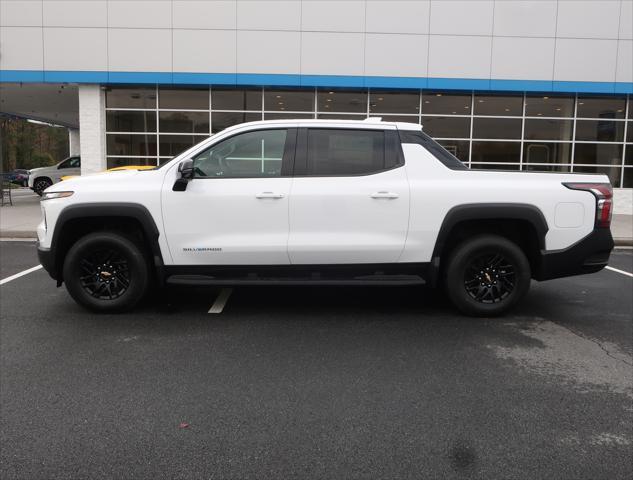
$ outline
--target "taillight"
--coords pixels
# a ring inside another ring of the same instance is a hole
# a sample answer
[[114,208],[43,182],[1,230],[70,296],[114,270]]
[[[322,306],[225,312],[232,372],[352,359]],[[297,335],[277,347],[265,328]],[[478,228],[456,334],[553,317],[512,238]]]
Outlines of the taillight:
[[562,183],[568,188],[575,190],[581,190],[590,192],[596,197],[596,208],[595,227],[608,228],[610,225],[612,214],[613,192],[611,185],[608,183]]

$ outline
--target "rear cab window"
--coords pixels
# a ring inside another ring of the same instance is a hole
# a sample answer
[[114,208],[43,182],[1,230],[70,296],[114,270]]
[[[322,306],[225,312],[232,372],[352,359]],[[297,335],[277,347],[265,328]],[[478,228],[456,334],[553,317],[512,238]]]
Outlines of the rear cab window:
[[424,132],[416,130],[399,130],[400,140],[402,144],[415,144],[420,145],[430,152],[431,154],[447,167],[453,170],[468,170],[468,167],[443,147]]

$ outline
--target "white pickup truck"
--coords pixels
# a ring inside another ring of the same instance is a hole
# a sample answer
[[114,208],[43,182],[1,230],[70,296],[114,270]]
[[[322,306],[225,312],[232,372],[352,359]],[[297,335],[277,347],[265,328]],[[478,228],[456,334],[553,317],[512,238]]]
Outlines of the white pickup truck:
[[607,176],[470,170],[413,124],[369,121],[292,120],[255,122],[233,126],[209,138],[156,169],[80,177],[48,187],[42,198],[43,219],[38,228],[40,262],[59,285],[64,281],[71,296],[82,305],[97,312],[131,309],[152,285],[251,285],[255,284],[354,285],[443,285],[454,306],[467,315],[492,316],[505,312],[527,294],[531,279],[541,280],[599,271],[606,265],[614,243],[610,231],[612,192]]

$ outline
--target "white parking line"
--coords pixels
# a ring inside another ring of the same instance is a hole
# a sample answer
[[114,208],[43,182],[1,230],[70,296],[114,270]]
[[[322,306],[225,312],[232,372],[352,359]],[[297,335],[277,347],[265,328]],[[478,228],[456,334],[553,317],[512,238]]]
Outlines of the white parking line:
[[214,303],[209,310],[208,313],[213,314],[218,314],[222,312],[232,292],[232,288],[223,288],[220,292]]
[[4,284],[16,279],[33,272],[38,270],[42,268],[42,265],[38,265],[36,266],[28,269],[8,277],[4,279],[0,280],[0,285],[4,285]]
[[605,267],[605,268],[612,271],[625,275],[631,277],[633,277],[633,273],[628,272],[618,269],[608,266]]

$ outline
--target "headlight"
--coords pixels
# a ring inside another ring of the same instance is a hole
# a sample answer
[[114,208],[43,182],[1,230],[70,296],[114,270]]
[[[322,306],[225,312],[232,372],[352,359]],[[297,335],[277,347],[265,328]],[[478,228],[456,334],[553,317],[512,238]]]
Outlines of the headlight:
[[74,191],[63,191],[61,192],[45,192],[42,194],[41,201],[59,198],[69,197],[69,196],[73,195]]

